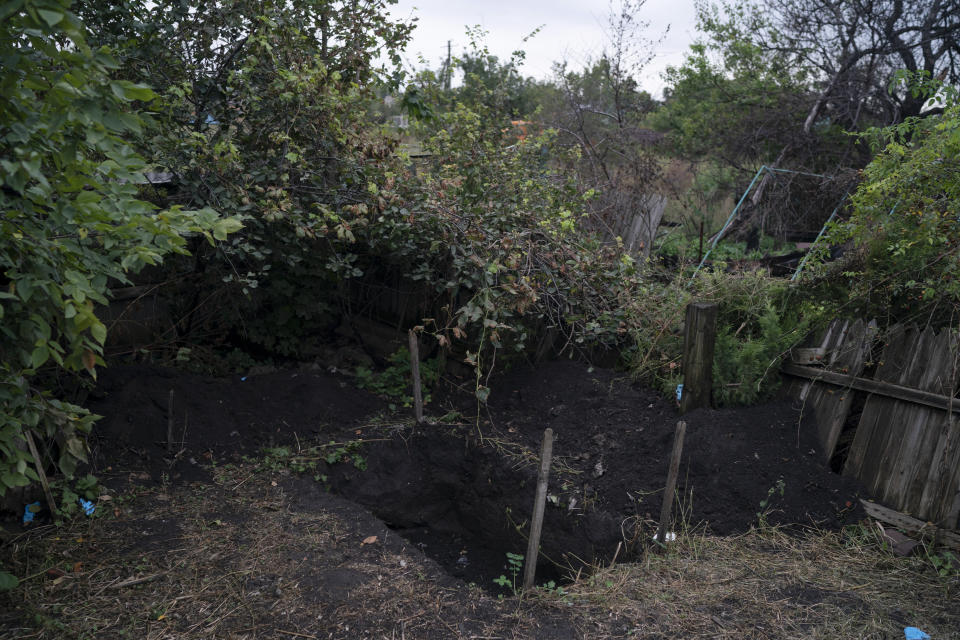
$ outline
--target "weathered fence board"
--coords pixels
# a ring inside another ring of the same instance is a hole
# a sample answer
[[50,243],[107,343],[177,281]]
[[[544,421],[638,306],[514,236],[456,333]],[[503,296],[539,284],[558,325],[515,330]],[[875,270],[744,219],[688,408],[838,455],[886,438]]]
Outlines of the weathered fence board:
[[[873,397],[864,408],[848,456],[844,470],[845,475],[862,478],[867,485],[874,472],[873,466],[886,446],[885,438],[889,433],[883,426],[897,404],[895,400],[882,397]],[[910,354],[903,336],[904,330],[900,327],[895,327],[890,333],[882,354],[882,359],[875,375],[875,379],[896,384],[901,384],[901,375],[909,364],[907,360]],[[870,487],[872,491],[876,488]]]
[[[836,345],[836,341],[840,330],[844,322],[840,320],[833,320],[819,341],[814,341],[812,335],[805,344],[805,348],[794,349],[792,355],[794,361],[806,365],[818,365],[822,363],[823,356],[828,353],[828,349]],[[798,387],[794,387],[795,393],[801,402],[805,402],[814,385],[810,380],[801,380]]]
[[954,412],[960,411],[960,401],[957,397],[958,337],[954,331],[895,326],[886,331],[882,352],[873,380],[859,376],[870,355],[875,332],[871,324],[860,321],[845,324],[835,320],[827,330],[818,347],[797,350],[824,369],[791,363],[784,365],[783,372],[809,381],[797,391],[799,396],[815,408],[820,441],[828,458],[832,453],[850,409],[854,389],[869,392],[842,472],[861,481],[871,494],[890,508],[949,529],[957,528],[960,509],[960,421]]
[[781,368],[782,372],[794,377],[804,380],[810,385],[814,382],[825,383],[839,387],[852,389],[891,398],[923,405],[944,411],[960,412],[960,399],[950,397],[927,392],[900,385],[828,371],[815,367],[798,365],[794,363],[784,363]]
[[[822,362],[830,370],[857,377],[861,372],[869,354],[875,323],[867,323],[862,320],[858,320],[852,323],[845,321],[835,321],[828,334],[828,340],[824,347],[825,353]],[[837,388],[826,385],[811,385],[806,398],[807,402],[813,406],[818,427],[818,436],[825,461],[829,461],[832,457],[853,401],[853,392],[849,389]]]
[[[920,508],[921,497],[928,478],[928,472],[936,453],[935,447],[948,418],[944,412],[914,405],[903,405],[904,420],[899,426],[899,442],[892,442],[887,458],[889,462],[882,493],[883,500],[901,510],[915,510]],[[928,356],[925,364],[921,363],[920,380],[915,384],[923,390],[938,393],[943,392],[943,380],[952,374],[952,358],[949,332],[944,331],[936,335],[929,329],[923,333]]]
[[[875,431],[864,449],[858,468],[851,465],[849,459],[846,472],[864,482],[881,501],[895,509],[952,527],[956,522],[945,523],[955,494],[956,483],[951,482],[958,460],[948,460],[942,456],[954,457],[954,452],[947,450],[951,430],[956,428],[946,412],[906,402],[870,397],[864,412],[866,418],[867,408],[881,413],[880,419],[869,422],[862,420],[857,433]],[[929,328],[923,331],[912,329],[905,333],[898,347],[911,358],[899,373],[899,383],[933,393],[953,395],[953,376],[954,352],[950,333],[944,330],[939,334]],[[855,439],[850,455],[859,454],[858,445],[868,442],[865,437],[859,441]]]

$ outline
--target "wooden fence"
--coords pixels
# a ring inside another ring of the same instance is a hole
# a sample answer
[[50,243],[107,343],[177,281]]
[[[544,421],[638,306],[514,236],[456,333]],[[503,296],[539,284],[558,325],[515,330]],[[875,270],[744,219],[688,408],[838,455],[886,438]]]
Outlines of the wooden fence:
[[[800,380],[792,387],[797,398],[817,416],[819,442],[827,461],[833,457],[842,434],[850,442],[842,472],[860,481],[877,500],[892,510],[948,530],[960,528],[960,402],[958,396],[958,333],[953,330],[895,326],[880,335],[874,322],[835,320],[813,345],[794,350],[791,360],[781,371]],[[847,424],[859,392],[864,407],[855,425]]]

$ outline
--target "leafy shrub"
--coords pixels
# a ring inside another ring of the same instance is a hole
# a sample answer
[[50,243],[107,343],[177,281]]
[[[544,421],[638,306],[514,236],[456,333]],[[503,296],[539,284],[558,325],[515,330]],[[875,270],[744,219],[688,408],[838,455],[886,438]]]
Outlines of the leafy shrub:
[[779,385],[779,362],[790,348],[805,338],[810,329],[821,321],[822,310],[793,296],[788,283],[781,278],[773,278],[759,271],[731,274],[716,271],[702,272],[694,281],[695,296],[700,300],[716,302],[719,306],[714,362],[714,401],[720,405],[749,404],[769,397]]
[[[389,364],[383,371],[375,372],[365,366],[358,367],[356,371],[357,384],[360,388],[400,400],[404,406],[412,406],[413,398],[409,392],[412,387],[410,354],[408,348],[401,348],[388,358]],[[440,366],[439,357],[427,360],[421,361],[419,370],[424,394],[423,398],[424,404],[430,403],[431,399],[430,389],[438,382],[440,375]]]
[[686,307],[692,300],[718,303],[717,332],[714,357],[714,402],[722,406],[754,403],[768,397],[777,389],[779,362],[789,349],[804,338],[809,330],[819,324],[826,313],[822,308],[798,298],[783,279],[769,277],[764,271],[729,273],[719,270],[704,269],[691,282],[685,273],[673,273],[670,280],[649,278],[643,285],[644,296],[625,307],[624,314],[631,342],[626,351],[626,363],[635,377],[646,381],[671,396],[682,379],[683,326]]
[[143,130],[143,123],[133,105],[155,98],[149,87],[109,77],[115,64],[108,52],[87,47],[83,26],[69,10],[68,0],[33,2],[7,3],[0,11],[0,143],[5,152],[0,163],[0,320],[0,493],[37,479],[23,443],[27,430],[58,446],[58,466],[69,477],[86,454],[84,435],[89,432],[95,418],[79,407],[56,399],[42,388],[44,375],[60,371],[95,374],[107,330],[97,316],[96,304],[106,304],[109,285],[128,282],[128,274],[161,261],[166,254],[186,252],[185,234],[205,235],[212,244],[240,226],[235,219],[220,219],[212,209],[189,211],[176,207],[161,210],[138,198],[137,182],[143,182],[144,163],[125,139]]
[[386,0],[352,3],[305,0],[286,2],[251,0],[131,0],[107,8],[96,2],[81,5],[97,41],[115,49],[120,62],[114,77],[155,81],[160,98],[153,104],[155,125],[138,138],[139,151],[155,166],[175,175],[173,183],[150,194],[157,201],[212,207],[241,216],[246,229],[213,249],[198,247],[195,260],[178,264],[179,278],[187,283],[179,298],[192,301],[180,314],[190,320],[179,328],[182,342],[238,337],[259,350],[290,357],[297,355],[305,337],[326,332],[338,312],[340,273],[350,272],[351,252],[331,253],[327,237],[350,238],[354,232],[342,224],[345,208],[368,205],[380,163],[392,153],[397,141],[369,121],[367,108],[381,84],[396,86],[400,51],[413,25],[389,17]]
[[909,119],[898,125],[868,130],[864,135],[878,153],[863,173],[864,180],[852,198],[852,209],[848,219],[833,223],[823,244],[848,247],[840,266],[829,266],[822,252],[805,279],[812,293],[828,304],[852,314],[876,318],[883,323],[918,321],[941,325],[953,322],[960,303],[960,150],[960,102],[957,90],[930,79],[929,75],[902,73],[898,77],[914,95],[940,100],[944,113]]
[[[458,104],[454,109],[437,116],[437,131],[422,143],[431,154],[428,167],[414,170],[401,164],[385,168],[381,180],[370,187],[367,203],[344,207],[337,224],[350,232],[327,231],[331,257],[328,267],[341,279],[387,278],[390,273],[403,273],[407,282],[423,290],[434,303],[424,323],[426,333],[434,337],[442,349],[457,346],[481,376],[487,373],[498,359],[525,352],[548,330],[556,330],[568,344],[584,344],[597,340],[615,343],[619,338],[615,319],[621,295],[637,283],[634,261],[618,246],[606,246],[580,225],[590,193],[581,193],[574,178],[558,170],[552,159],[566,152],[555,145],[555,134],[549,131],[518,141],[496,119]],[[599,317],[607,313],[614,326]]]

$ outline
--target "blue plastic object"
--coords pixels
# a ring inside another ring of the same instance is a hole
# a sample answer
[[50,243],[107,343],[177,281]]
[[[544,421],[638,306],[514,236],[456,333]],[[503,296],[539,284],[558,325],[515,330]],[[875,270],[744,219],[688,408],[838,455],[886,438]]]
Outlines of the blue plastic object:
[[905,636],[905,640],[929,640],[931,636],[918,628],[914,627],[905,627],[904,630]]
[[88,516],[92,516],[95,511],[95,506],[93,502],[85,500],[82,498],[78,498],[78,501],[85,514]]
[[676,399],[678,403],[680,402],[682,397],[683,387],[684,386],[682,383],[677,385],[676,390]]
[[42,509],[41,505],[39,501],[25,505],[25,509],[23,519],[23,524],[25,525],[31,523],[34,519],[36,513]]

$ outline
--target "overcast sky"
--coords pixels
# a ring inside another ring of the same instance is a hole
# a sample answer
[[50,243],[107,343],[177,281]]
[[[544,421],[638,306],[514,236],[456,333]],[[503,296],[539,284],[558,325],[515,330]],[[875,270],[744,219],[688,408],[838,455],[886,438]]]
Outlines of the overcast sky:
[[[481,25],[488,32],[487,45],[492,53],[502,58],[508,58],[512,51],[522,47],[527,53],[526,63],[521,71],[525,75],[541,78],[550,77],[553,62],[566,59],[573,68],[580,68],[587,59],[596,59],[603,49],[610,5],[606,0],[400,0],[389,8],[394,17],[419,17],[418,24],[404,58],[415,67],[420,54],[436,69],[446,54],[447,41],[451,39],[454,56],[460,53],[468,43],[465,26]],[[657,50],[657,56],[639,79],[644,89],[658,96],[663,86],[659,73],[668,65],[678,64],[695,36],[695,13],[692,0],[647,0],[640,17],[651,24],[646,37],[657,40],[669,26],[669,31]],[[540,25],[545,25],[536,36],[524,43],[523,38]]]

